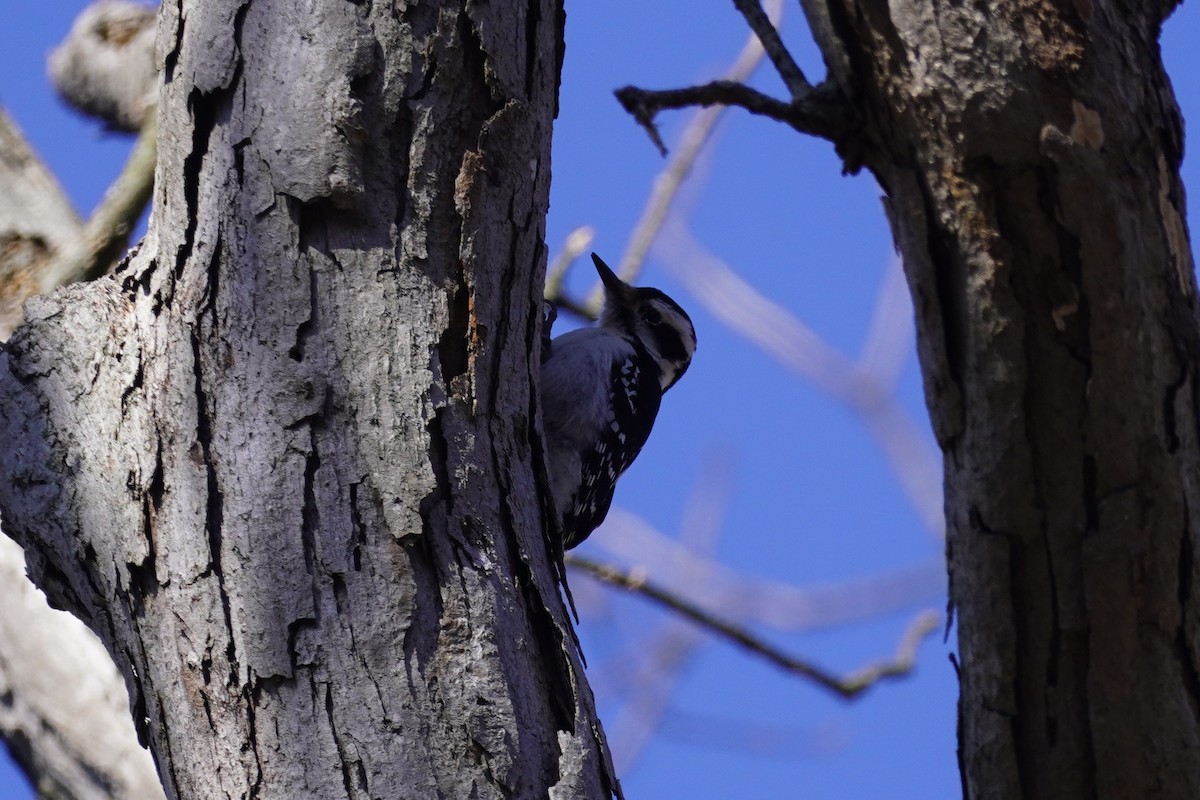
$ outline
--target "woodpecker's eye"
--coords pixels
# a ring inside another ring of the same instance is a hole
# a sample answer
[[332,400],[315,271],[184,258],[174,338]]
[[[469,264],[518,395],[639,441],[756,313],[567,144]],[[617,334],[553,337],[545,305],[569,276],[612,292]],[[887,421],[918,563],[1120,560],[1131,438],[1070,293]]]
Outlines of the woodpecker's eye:
[[644,306],[641,311],[641,317],[644,322],[651,326],[656,326],[662,324],[663,318],[660,312],[652,306]]

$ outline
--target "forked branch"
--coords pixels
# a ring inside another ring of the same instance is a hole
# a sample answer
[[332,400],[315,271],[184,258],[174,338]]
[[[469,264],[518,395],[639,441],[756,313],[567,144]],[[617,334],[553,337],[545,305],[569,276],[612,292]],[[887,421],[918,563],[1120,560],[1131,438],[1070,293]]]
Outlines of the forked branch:
[[827,82],[815,87],[810,83],[784,44],[776,27],[758,0],[734,0],[735,7],[742,13],[791,95],[789,102],[774,98],[748,86],[740,81],[716,80],[702,85],[666,90],[648,90],[629,85],[614,92],[622,105],[647,132],[662,154],[667,152],[655,123],[656,115],[662,110],[719,105],[744,108],[748,111],[786,124],[799,132],[827,139],[843,150],[852,130],[853,110],[839,91]]
[[795,100],[805,96],[812,91],[812,87],[800,68],[783,43],[778,31],[763,8],[759,0],[734,0],[734,5],[743,16],[761,43],[764,50]]
[[845,676],[837,676],[809,662],[786,653],[734,623],[710,613],[690,601],[647,580],[644,574],[629,572],[573,555],[567,555],[567,564],[605,583],[632,591],[661,605],[713,633],[737,644],[788,672],[805,677],[846,699],[853,699],[882,680],[905,676],[912,671],[919,645],[939,627],[941,616],[933,611],[924,611],[911,622],[899,642],[892,659],[875,662]]

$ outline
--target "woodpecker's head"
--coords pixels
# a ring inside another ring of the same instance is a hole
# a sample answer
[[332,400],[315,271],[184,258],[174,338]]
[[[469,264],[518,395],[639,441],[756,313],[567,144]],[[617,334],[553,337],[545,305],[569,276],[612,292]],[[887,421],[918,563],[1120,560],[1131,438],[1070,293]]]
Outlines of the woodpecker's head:
[[669,297],[657,289],[634,287],[622,281],[594,252],[592,257],[605,289],[605,303],[600,318],[601,326],[638,340],[658,365],[661,389],[665,392],[682,376],[689,366],[696,347],[696,336],[693,324],[685,311]]

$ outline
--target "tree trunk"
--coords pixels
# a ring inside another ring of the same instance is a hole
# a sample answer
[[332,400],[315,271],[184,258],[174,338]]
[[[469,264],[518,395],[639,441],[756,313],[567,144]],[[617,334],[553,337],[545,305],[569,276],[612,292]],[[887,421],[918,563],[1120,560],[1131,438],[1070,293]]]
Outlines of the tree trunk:
[[1103,3],[1081,0],[973,3],[806,1],[834,80],[862,111],[859,141],[843,154],[866,165],[879,179],[914,297],[927,403],[944,454],[952,607],[957,612],[960,655],[960,758],[966,796],[974,798],[1188,798],[1200,796],[1198,575],[1195,557],[1200,526],[1196,291],[1179,173],[1183,129],[1157,45],[1160,24],[1175,2]]
[[161,7],[158,51],[164,74],[155,209],[146,241],[114,278],[29,302],[26,321],[0,356],[0,434],[5,442],[0,498],[7,530],[25,547],[31,574],[55,603],[74,612],[99,634],[126,677],[140,733],[153,750],[168,797],[608,797],[616,785],[544,545],[542,460],[535,398],[551,129],[562,48],[562,10],[555,1],[401,7],[316,0],[303,4],[181,1]]

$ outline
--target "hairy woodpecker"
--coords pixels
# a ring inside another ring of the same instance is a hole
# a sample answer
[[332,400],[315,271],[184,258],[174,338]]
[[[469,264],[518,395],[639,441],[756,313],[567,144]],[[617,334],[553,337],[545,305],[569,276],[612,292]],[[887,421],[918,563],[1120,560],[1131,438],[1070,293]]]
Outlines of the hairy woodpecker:
[[541,385],[544,430],[547,440],[553,502],[562,524],[564,551],[578,545],[603,521],[611,504],[617,480],[637,456],[649,436],[664,393],[679,380],[689,366],[696,346],[696,333],[689,317],[678,304],[656,288],[636,288],[625,283],[593,252],[592,257],[604,287],[605,301],[598,326],[576,330],[549,341],[553,310],[545,323]]

